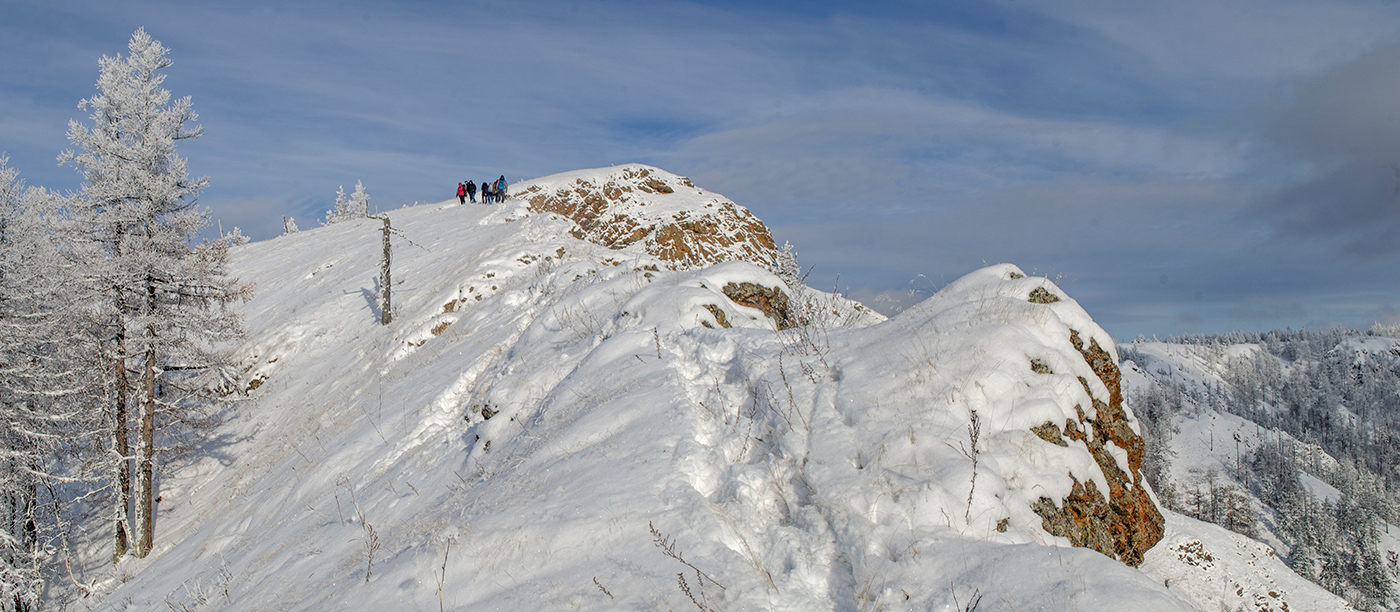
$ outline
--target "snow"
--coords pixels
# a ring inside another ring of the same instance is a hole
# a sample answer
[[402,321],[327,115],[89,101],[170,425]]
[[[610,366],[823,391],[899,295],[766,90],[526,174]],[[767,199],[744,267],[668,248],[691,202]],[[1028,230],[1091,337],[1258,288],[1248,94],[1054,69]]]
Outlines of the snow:
[[1400,339],[1382,336],[1364,336],[1344,339],[1344,344],[1358,353],[1400,355]]
[[[646,253],[611,250],[570,237],[571,221],[514,206],[457,206],[455,201],[390,211],[391,222],[413,245],[394,239],[394,324],[378,325],[379,221],[352,220],[234,249],[234,273],[258,292],[244,307],[249,335],[240,349],[251,397],[231,412],[199,460],[177,468],[162,483],[155,552],[147,560],[124,560],[116,572],[88,569],[100,596],[86,603],[101,610],[170,608],[252,610],[401,609],[644,609],[901,610],[961,609],[980,594],[982,610],[1209,610],[1187,585],[1214,585],[1163,562],[1145,573],[1046,533],[1030,506],[1040,496],[1063,499],[1075,478],[1108,484],[1081,441],[1064,448],[1042,441],[1028,428],[1093,409],[1079,376],[1101,400],[1108,392],[1069,341],[1071,329],[1107,348],[1114,340],[1054,284],[1004,264],[977,270],[893,319],[857,315],[851,325],[777,331],[763,312],[733,303],[720,289],[730,281],[785,286],[765,269],[741,261],[671,272]],[[1061,298],[1047,305],[1026,300],[1038,288]],[[975,447],[968,432],[974,410],[982,425]],[[733,328],[720,329],[712,308],[722,311]],[[1032,358],[1050,366],[1049,375],[1032,371]],[[583,178],[561,175],[519,187]]]
[[1141,570],[1166,585],[1172,593],[1201,610],[1255,610],[1263,612],[1298,610],[1317,612],[1353,609],[1349,604],[1291,571],[1268,546],[1220,527],[1167,511],[1166,535],[1147,555]]
[[1342,495],[1341,491],[1312,475],[1305,472],[1300,472],[1299,477],[1304,487],[1321,501],[1330,501],[1335,503]]

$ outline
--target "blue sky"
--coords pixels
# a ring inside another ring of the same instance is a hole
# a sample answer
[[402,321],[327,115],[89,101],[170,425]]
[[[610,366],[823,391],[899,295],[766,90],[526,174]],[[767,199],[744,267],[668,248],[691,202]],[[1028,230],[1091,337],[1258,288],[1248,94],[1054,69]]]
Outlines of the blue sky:
[[0,148],[30,185],[75,190],[78,174],[56,165],[70,119],[88,120],[76,103],[93,94],[99,56],[124,53],[131,33],[140,26],[172,50],[166,86],[179,96],[192,96],[206,135],[181,147],[193,171],[212,179],[201,200],[223,224],[262,240],[280,234],[283,214],[313,227],[330,207],[337,187],[362,181],[379,209],[451,198],[457,181],[506,175],[512,182],[569,170],[638,161],[666,168],[745,205],[795,246],[814,286],[834,285],[887,310],[988,263],[1009,262],[1056,280],[1116,337],[1400,322],[1400,2],[1384,1],[1196,0],[1133,3],[1084,0],[693,2],[594,0],[527,2],[0,2]]

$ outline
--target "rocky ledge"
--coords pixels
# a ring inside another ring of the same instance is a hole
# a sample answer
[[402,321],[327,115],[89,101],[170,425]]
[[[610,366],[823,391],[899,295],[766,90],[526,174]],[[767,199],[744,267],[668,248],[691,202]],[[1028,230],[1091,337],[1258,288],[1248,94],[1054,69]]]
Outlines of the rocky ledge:
[[574,237],[618,250],[639,249],[666,262],[674,269],[697,268],[725,261],[742,260],[766,265],[776,257],[775,245],[768,228],[745,208],[723,197],[695,186],[689,179],[650,166],[631,164],[610,168],[570,172],[528,181],[512,188],[512,198],[521,198],[534,213],[557,213],[577,224]]
[[[1071,330],[1069,340],[1109,391],[1108,402],[1093,396],[1088,380],[1080,376],[1080,382],[1091,399],[1094,415],[1088,418],[1081,406],[1076,406],[1077,420],[1066,419],[1062,435],[1059,425],[1048,421],[1032,430],[1044,440],[1065,447],[1065,438],[1084,443],[1101,469],[1108,484],[1107,498],[1092,480],[1081,481],[1071,474],[1074,484],[1072,492],[1058,503],[1047,497],[1040,497],[1032,508],[1042,519],[1044,529],[1052,534],[1068,538],[1074,545],[1093,549],[1132,566],[1141,565],[1145,552],[1163,538],[1164,518],[1149,495],[1141,473],[1144,451],[1144,440],[1131,428],[1122,400],[1120,371],[1110,355],[1092,338],[1087,347],[1076,331]],[[1111,443],[1126,454],[1130,472],[1125,472],[1108,447]]]

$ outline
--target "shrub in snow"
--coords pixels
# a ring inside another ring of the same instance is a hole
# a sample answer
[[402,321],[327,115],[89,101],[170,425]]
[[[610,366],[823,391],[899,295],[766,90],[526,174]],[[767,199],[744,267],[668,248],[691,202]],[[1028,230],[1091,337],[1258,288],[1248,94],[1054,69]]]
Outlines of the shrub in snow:
[[252,239],[242,234],[240,228],[235,225],[231,231],[224,235],[223,240],[229,246],[238,246],[248,244]]

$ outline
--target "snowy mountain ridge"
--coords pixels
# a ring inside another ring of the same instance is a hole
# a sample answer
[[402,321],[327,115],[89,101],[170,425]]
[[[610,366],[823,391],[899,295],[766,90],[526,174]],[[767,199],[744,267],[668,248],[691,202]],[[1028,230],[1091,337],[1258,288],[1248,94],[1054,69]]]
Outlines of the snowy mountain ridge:
[[[374,609],[1189,610],[1263,601],[1256,609],[1344,609],[1308,582],[1256,578],[1283,566],[1235,537],[1177,514],[1136,536],[1134,515],[1158,511],[1128,441],[1140,428],[1131,411],[1116,400],[1114,340],[1054,284],[1003,264],[976,271],[888,321],[845,298],[786,283],[761,265],[772,239],[753,216],[659,170],[625,166],[524,182],[502,206],[421,205],[386,213],[411,244],[394,243],[394,324],[379,325],[380,224],[369,220],[343,222],[233,249],[232,272],[258,289],[244,309],[249,335],[241,348],[248,400],[231,412],[202,455],[163,477],[155,550],[147,560],[124,559],[113,574],[103,569],[105,537],[96,534],[82,582],[100,596],[73,603],[92,609],[291,610]],[[588,217],[534,204],[534,196],[564,193],[587,205]],[[700,237],[679,257],[656,237],[673,225]],[[626,218],[635,226],[623,248],[607,238],[626,222],[587,224],[579,220]],[[733,212],[732,223],[684,225],[717,209]],[[1079,522],[1069,500],[1082,498],[1095,520]],[[618,191],[600,207],[588,202],[593,188]],[[777,325],[779,302],[798,325]],[[749,260],[713,263],[689,256]]]

